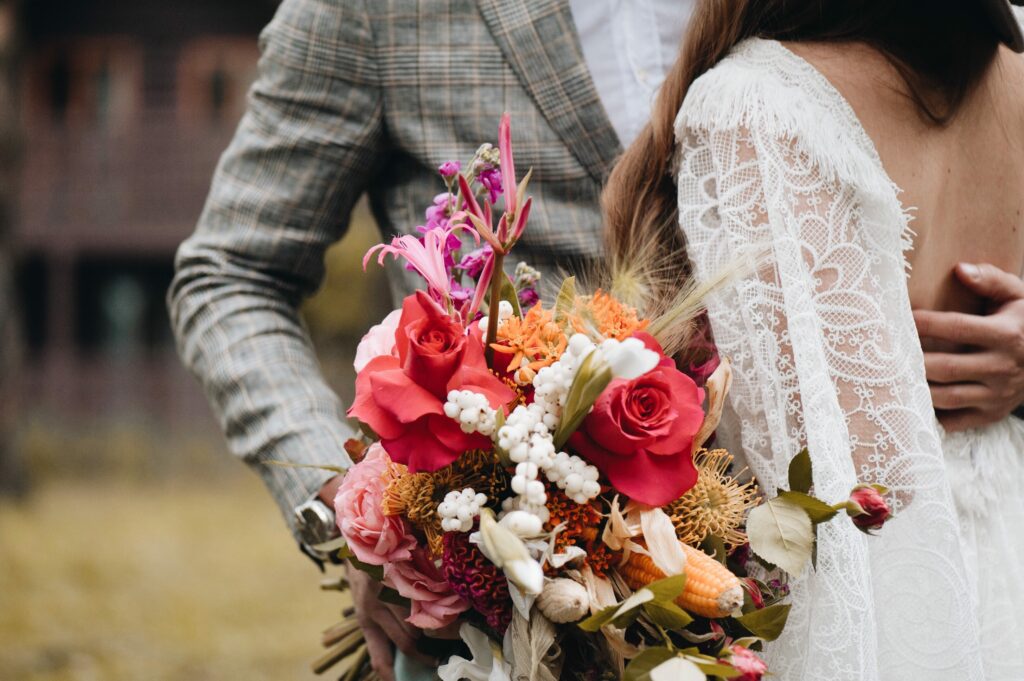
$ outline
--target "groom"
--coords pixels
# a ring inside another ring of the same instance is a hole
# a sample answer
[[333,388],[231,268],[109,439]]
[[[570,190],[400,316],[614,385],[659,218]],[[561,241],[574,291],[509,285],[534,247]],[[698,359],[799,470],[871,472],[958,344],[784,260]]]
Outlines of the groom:
[[[644,125],[654,91],[674,59],[691,4],[682,0],[343,0],[286,0],[262,36],[260,74],[234,141],[223,156],[195,234],[181,246],[169,301],[183,360],[201,380],[225,430],[232,451],[257,469],[305,547],[329,537],[334,524],[330,504],[335,484],[326,472],[267,465],[268,460],[349,463],[341,445],[350,435],[341,404],[325,383],[298,314],[299,303],[320,286],[324,251],[344,234],[353,204],[366,192],[384,235],[413,231],[438,188],[436,167],[445,160],[469,158],[480,143],[494,138],[501,113],[508,110],[515,121],[517,161],[534,170],[535,209],[518,253],[544,271],[576,267],[601,256],[600,189],[615,158]],[[958,428],[1000,419],[1024,399],[1024,283],[989,266],[960,271],[964,283],[993,302],[993,314],[985,317],[921,312],[921,335],[970,342],[978,351],[964,355],[928,355],[928,370],[944,420]],[[385,679],[392,679],[390,638],[406,653],[414,650],[415,634],[358,582],[353,587],[375,666]],[[397,300],[414,284],[401,268],[392,268],[390,283]]]

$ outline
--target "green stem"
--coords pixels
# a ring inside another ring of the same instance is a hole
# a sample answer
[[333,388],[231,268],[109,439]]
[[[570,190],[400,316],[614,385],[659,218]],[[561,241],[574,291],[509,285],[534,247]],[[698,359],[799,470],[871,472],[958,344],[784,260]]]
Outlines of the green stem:
[[490,282],[490,295],[487,333],[485,343],[485,356],[488,366],[493,367],[494,351],[492,344],[496,342],[499,319],[499,309],[502,280],[504,273],[503,268],[504,254],[495,251],[493,269]]

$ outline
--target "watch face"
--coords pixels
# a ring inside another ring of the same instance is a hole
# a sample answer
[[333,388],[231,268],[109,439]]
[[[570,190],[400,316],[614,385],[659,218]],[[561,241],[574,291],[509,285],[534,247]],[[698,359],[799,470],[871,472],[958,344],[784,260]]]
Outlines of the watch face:
[[339,536],[340,532],[335,524],[334,515],[324,504],[318,501],[310,501],[296,509],[297,519],[297,528],[303,542],[311,546],[327,542]]

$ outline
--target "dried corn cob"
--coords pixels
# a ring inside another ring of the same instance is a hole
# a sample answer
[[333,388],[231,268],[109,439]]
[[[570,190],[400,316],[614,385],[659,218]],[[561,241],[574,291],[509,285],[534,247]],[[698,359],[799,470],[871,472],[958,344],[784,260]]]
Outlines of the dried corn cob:
[[[679,606],[691,613],[710,618],[726,617],[739,610],[743,603],[743,593],[740,580],[723,565],[703,552],[681,542],[686,558],[685,572],[687,577],[684,591],[676,601]],[[666,576],[647,555],[633,552],[626,563],[618,568],[619,573],[630,587],[637,590]]]

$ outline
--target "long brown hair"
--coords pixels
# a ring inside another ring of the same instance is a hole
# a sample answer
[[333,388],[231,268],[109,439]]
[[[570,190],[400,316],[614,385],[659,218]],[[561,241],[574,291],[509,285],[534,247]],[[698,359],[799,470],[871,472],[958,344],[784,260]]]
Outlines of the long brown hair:
[[677,277],[659,277],[667,290],[653,293],[652,299],[671,297],[672,289],[686,276],[683,238],[677,223],[677,194],[671,167],[675,147],[674,120],[692,82],[724,58],[733,47],[746,38],[757,37],[788,41],[865,43],[881,52],[899,72],[922,116],[937,126],[947,124],[956,114],[995,58],[999,41],[978,0],[935,0],[925,3],[920,0],[700,0],[694,12],[678,58],[665,79],[647,125],[614,167],[602,197],[611,258],[629,258],[639,243],[659,242],[667,253],[673,253]]

